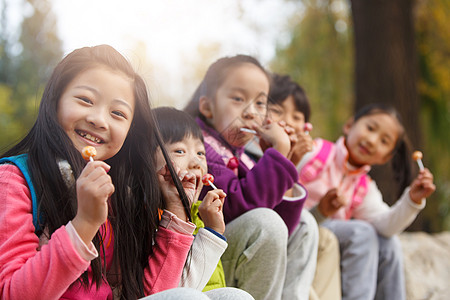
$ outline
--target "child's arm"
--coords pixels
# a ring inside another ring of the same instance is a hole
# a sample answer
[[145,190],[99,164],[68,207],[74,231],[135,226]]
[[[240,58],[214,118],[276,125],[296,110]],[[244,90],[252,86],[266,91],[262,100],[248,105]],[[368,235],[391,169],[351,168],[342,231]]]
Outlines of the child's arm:
[[75,217],[72,221],[72,224],[80,237],[86,245],[90,244],[101,225],[106,221],[108,213],[108,199],[114,191],[114,186],[112,183],[111,178],[107,173],[111,167],[102,161],[92,161],[86,165],[76,182],[77,198],[77,213]]
[[149,258],[149,265],[144,271],[144,287],[145,295],[149,295],[169,289],[177,287],[179,283],[188,253],[190,249],[194,238],[192,233],[179,233],[161,226],[160,226],[158,230],[154,246],[153,247],[153,253]]
[[[193,219],[200,228],[192,244],[190,257],[185,266],[179,286],[194,288],[198,290],[203,290],[210,280],[216,270],[223,273],[223,269],[218,264],[221,257],[228,245],[225,239],[222,235],[225,229],[222,210],[223,202],[226,195],[223,191],[218,189],[209,192],[198,206],[198,210],[192,209]],[[198,215],[200,215],[202,221],[198,220]],[[214,281],[214,285],[219,283]],[[217,280],[218,278],[215,277],[213,280]],[[223,283],[223,287],[227,286]],[[210,229],[203,228],[204,226]]]
[[[240,177],[236,176],[233,170],[227,168],[221,156],[209,145],[205,143],[206,155],[208,163],[208,170],[214,176],[215,180],[214,184],[224,190],[227,195],[227,200],[223,205],[225,221],[228,222],[248,211],[254,208],[262,207],[273,208],[281,203],[284,194],[298,179],[298,174],[294,165],[277,151],[273,149],[267,149],[262,157],[250,171],[244,165],[240,164],[239,169]],[[201,195],[206,193],[204,188]]]
[[[363,202],[354,210],[354,218],[366,220],[371,223],[380,234],[386,237],[389,237],[400,233],[408,227],[414,220],[419,212],[425,207],[426,201],[422,200],[419,204],[412,200],[411,195],[411,191],[414,187],[413,195],[425,195],[429,196],[434,190],[434,184],[430,180],[430,174],[426,175],[419,174],[410,187],[406,188],[399,200],[394,205],[390,207],[383,201],[381,193],[376,186],[375,182],[370,182],[368,193]],[[422,183],[427,187],[420,187]]]
[[0,299],[59,299],[69,287],[89,266],[90,260],[82,257],[73,245],[69,235],[64,226],[56,230],[52,235],[47,245],[41,247],[41,251],[36,251],[40,246],[39,239],[34,232],[35,228],[32,223],[31,196],[26,182],[22,174],[16,166],[3,164],[0,168],[0,225],[2,229],[0,233]]

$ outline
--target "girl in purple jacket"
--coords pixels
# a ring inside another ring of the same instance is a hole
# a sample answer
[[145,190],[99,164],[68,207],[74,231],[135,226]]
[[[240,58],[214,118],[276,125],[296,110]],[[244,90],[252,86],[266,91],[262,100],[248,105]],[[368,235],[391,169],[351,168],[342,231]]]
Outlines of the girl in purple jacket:
[[[250,56],[239,55],[220,59],[210,66],[205,76],[185,110],[196,118],[203,131],[209,172],[215,177],[215,184],[228,195],[224,205],[224,217],[227,224],[225,234],[230,244],[223,257],[223,263],[228,286],[237,286],[248,291],[257,299],[307,299],[314,272],[317,252],[317,224],[313,221],[309,227],[299,220],[306,194],[305,189],[297,183],[298,175],[294,164],[287,158],[293,142],[290,138],[290,132],[280,124],[272,122],[267,118],[267,100],[270,84],[268,74],[257,60]],[[256,136],[260,138],[264,156],[255,164],[244,152],[244,146]],[[249,240],[258,245],[249,247]],[[242,247],[248,247],[250,251],[242,251]],[[279,222],[280,215],[284,222]]]

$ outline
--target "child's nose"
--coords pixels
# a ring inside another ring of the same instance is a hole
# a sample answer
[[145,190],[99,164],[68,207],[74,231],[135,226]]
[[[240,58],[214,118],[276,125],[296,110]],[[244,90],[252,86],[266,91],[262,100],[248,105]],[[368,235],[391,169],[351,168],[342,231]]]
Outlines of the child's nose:
[[252,102],[245,108],[243,112],[243,116],[246,118],[254,118],[256,116],[257,112],[256,108],[254,103]]
[[189,163],[189,168],[194,169],[199,169],[201,165],[200,160],[195,156],[191,156]]
[[108,124],[106,120],[105,113],[100,111],[94,111],[87,116],[86,121],[92,125],[97,128],[106,129],[108,126]]

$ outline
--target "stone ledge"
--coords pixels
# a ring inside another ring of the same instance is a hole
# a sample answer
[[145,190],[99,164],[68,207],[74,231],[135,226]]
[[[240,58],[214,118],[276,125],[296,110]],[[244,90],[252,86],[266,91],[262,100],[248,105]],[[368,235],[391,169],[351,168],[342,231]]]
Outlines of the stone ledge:
[[446,300],[450,299],[450,232],[445,232],[434,234],[429,234],[422,232],[405,232],[400,234],[400,238],[404,255],[405,276],[407,295],[407,300]]

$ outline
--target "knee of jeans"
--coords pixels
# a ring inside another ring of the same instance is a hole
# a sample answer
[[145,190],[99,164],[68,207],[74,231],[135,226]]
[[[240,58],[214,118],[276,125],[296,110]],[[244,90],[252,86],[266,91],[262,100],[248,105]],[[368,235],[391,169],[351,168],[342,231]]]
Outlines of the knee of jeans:
[[398,237],[397,236],[393,236],[389,238],[381,237],[380,235],[379,240],[380,256],[384,258],[385,260],[394,261],[401,261],[402,259],[402,250],[400,241]]
[[357,244],[368,247],[372,249],[374,247],[378,248],[378,235],[374,227],[370,224],[364,221],[352,220],[351,223],[351,242]]
[[286,225],[281,217],[274,210],[267,208],[258,208],[247,212],[248,216],[248,225],[254,228],[258,228],[259,239],[267,239],[267,241],[274,245],[279,245],[283,247],[287,247],[288,234],[288,230]]

